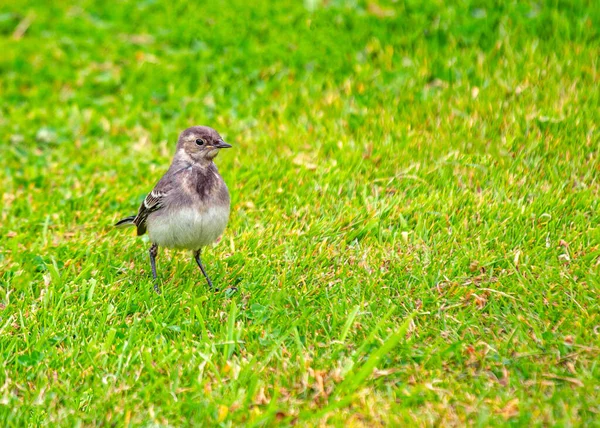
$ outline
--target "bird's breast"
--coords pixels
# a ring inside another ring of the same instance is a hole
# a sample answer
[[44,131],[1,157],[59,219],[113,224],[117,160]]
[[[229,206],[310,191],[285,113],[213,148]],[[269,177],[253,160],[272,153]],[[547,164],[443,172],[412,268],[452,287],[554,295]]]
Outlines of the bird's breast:
[[148,234],[152,242],[165,247],[197,250],[216,241],[223,232],[228,222],[230,208],[229,203],[225,205],[214,205],[202,210],[195,207],[177,207],[152,213],[148,218]]

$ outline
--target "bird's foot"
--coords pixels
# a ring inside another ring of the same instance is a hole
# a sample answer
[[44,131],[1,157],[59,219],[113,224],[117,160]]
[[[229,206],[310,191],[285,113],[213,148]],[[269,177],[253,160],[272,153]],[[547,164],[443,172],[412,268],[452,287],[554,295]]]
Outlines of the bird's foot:
[[237,293],[238,292],[238,288],[234,286],[230,286],[232,287],[228,287],[223,290],[224,294],[228,297],[230,297]]

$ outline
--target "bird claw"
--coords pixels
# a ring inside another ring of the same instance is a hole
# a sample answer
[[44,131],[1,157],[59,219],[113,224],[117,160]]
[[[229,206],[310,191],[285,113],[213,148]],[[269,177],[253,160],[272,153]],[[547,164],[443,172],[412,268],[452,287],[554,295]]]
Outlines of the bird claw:
[[224,288],[224,292],[227,297],[231,297],[232,296],[236,293],[238,292],[238,288],[234,286],[230,287],[229,287],[225,289]]

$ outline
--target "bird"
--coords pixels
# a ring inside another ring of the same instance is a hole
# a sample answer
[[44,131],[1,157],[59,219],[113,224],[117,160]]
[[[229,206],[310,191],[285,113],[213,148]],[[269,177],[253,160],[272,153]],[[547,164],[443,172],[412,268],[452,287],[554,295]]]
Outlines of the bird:
[[159,247],[190,250],[210,289],[215,289],[201,260],[201,249],[217,241],[225,230],[230,214],[230,196],[229,191],[214,162],[221,149],[233,147],[223,140],[217,131],[207,126],[193,126],[181,132],[178,138],[175,154],[169,168],[141,204],[136,215],[129,216],[118,221],[114,227],[136,226],[138,236],[144,235],[147,231],[151,245],[149,253],[155,291],[160,294],[157,277],[156,260]]

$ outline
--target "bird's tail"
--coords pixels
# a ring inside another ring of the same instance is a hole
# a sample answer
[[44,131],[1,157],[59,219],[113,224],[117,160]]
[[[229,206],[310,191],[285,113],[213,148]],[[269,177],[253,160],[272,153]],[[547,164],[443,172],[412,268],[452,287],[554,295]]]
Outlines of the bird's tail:
[[122,219],[115,224],[114,226],[118,228],[126,227],[135,225],[134,224],[134,220],[136,217],[137,216],[133,215]]

